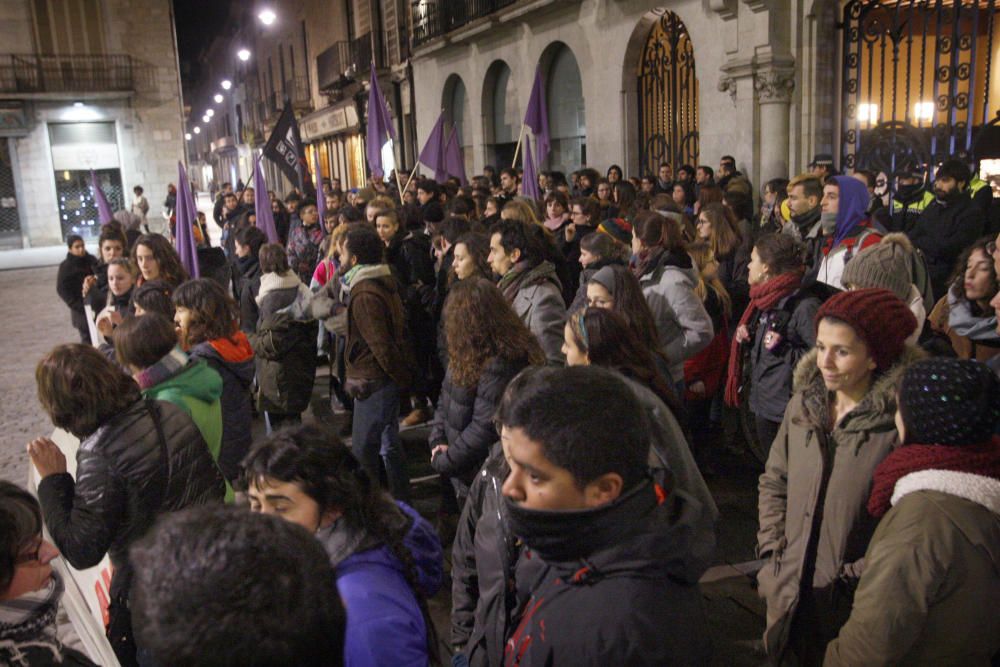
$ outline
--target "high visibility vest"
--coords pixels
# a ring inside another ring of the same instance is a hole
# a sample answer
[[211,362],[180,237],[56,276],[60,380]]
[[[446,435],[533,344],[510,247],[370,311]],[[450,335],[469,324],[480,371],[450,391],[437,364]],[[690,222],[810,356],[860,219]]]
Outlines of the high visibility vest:
[[892,203],[892,213],[896,214],[905,210],[919,213],[926,209],[935,199],[934,195],[930,192],[925,190],[922,197],[906,205],[898,199],[894,199]]
[[974,176],[970,182],[968,189],[970,196],[970,198],[974,198],[979,191],[985,187],[988,187],[988,183],[977,176]]

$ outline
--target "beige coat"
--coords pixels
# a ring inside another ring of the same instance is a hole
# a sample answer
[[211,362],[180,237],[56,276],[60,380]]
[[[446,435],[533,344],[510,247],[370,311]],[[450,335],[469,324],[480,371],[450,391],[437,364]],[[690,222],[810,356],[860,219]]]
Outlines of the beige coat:
[[[829,396],[817,368],[815,350],[801,360],[796,369],[793,395],[759,483],[759,511],[758,554],[770,558],[758,574],[759,593],[767,601],[767,626],[764,637],[765,649],[774,660],[780,661],[787,645],[792,617],[797,607],[810,538],[817,529],[814,571],[811,584],[823,617],[839,628],[849,615],[853,589],[864,565],[863,557],[877,522],[866,511],[874,468],[899,444],[894,424],[896,384],[906,366],[924,355],[916,348],[908,347],[899,362],[876,379],[865,398],[830,432],[829,427]],[[821,512],[822,522],[814,526],[817,512]]]

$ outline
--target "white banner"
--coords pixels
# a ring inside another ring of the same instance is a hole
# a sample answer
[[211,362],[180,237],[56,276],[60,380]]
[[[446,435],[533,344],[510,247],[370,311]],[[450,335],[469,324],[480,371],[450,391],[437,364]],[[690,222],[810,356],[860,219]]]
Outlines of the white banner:
[[[106,554],[99,565],[82,571],[75,570],[61,557],[54,560],[51,565],[65,581],[65,591],[62,602],[72,624],[83,645],[85,651],[94,663],[108,667],[117,667],[119,664],[105,634],[112,568],[109,558]],[[79,442],[74,436],[57,428],[50,437],[66,456],[68,472],[75,477],[76,469],[76,458]],[[39,478],[36,468],[29,462],[28,489],[36,495]],[[52,540],[45,530],[46,539]]]

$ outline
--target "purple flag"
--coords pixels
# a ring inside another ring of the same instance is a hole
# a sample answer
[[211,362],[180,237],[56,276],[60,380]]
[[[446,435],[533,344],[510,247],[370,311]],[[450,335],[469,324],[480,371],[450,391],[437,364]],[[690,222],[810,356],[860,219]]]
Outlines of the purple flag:
[[94,196],[97,206],[99,214],[99,223],[102,225],[113,220],[113,213],[106,196],[99,186],[96,176],[95,171],[91,169],[91,184]]
[[444,128],[445,115],[442,111],[426,143],[419,156],[418,161],[435,171],[435,180],[441,182],[447,179],[447,174]]
[[179,180],[175,212],[175,246],[183,267],[192,278],[200,278],[200,270],[197,252],[197,247],[193,232],[193,226],[197,221],[197,214],[189,180],[182,162],[178,162],[178,176]]
[[371,175],[376,178],[382,178],[384,174],[381,151],[383,146],[390,138],[395,140],[395,133],[389,111],[384,97],[380,89],[376,75],[376,67],[372,61],[368,101],[368,112],[366,140],[366,152]]
[[454,125],[448,139],[445,151],[445,162],[448,175],[458,178],[463,186],[467,184],[463,153],[458,141],[457,128]]
[[264,232],[267,237],[269,243],[281,243],[278,235],[263,173],[262,166],[259,161],[255,165],[253,179],[256,226]]
[[316,195],[317,209],[319,216],[319,223],[325,232],[325,227],[324,218],[326,210],[325,197],[323,190],[323,182],[322,173],[320,167],[320,158],[318,147],[314,149],[314,167],[316,186]]
[[530,148],[529,136],[523,138],[524,145],[523,153],[522,195],[533,199],[537,201],[541,199],[535,165]]
[[534,84],[530,94],[527,110],[524,120],[525,124],[531,128],[535,136],[537,147],[537,161],[540,165],[547,156],[550,150],[550,134],[547,113],[547,106],[544,85],[541,74],[540,69],[536,69],[536,75]]

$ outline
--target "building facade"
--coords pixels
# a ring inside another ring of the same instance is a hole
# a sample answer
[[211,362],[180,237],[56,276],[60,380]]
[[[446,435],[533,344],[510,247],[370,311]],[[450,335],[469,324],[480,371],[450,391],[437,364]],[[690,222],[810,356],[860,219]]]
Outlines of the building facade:
[[660,163],[717,165],[721,155],[731,155],[754,183],[803,171],[813,154],[830,152],[844,169],[867,168],[888,177],[910,162],[932,165],[953,154],[980,165],[997,155],[993,138],[1000,101],[994,55],[1000,26],[990,0],[959,0],[954,3],[862,0],[682,0],[657,7],[641,0],[411,0],[412,61],[418,138],[426,139],[441,110],[460,133],[468,172],[478,172],[486,165],[511,167],[536,70],[546,87],[552,150],[541,167],[568,172],[584,165],[603,170],[616,163],[629,175],[653,174]]
[[142,185],[151,207],[150,216],[160,217],[168,184],[177,181],[177,163],[184,155],[180,83],[171,0],[2,0],[0,8],[0,96],[0,248],[60,245],[69,233],[96,239],[100,224],[91,186],[91,170],[115,210],[131,207],[133,186]]

